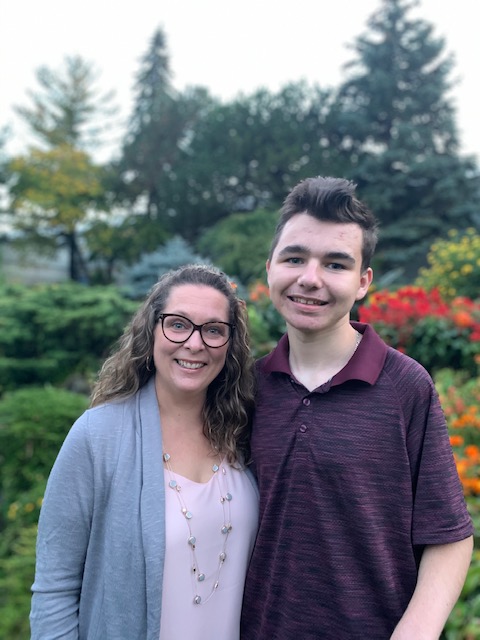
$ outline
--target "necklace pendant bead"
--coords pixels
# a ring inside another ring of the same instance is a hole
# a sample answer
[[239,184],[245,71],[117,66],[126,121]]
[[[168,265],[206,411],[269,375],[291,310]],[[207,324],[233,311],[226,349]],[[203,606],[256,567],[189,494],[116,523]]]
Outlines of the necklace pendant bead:
[[226,525],[224,525],[221,529],[221,533],[225,535],[226,534],[229,532],[228,526]]
[[193,600],[194,604],[198,605],[201,604],[201,597],[199,595],[195,595],[195,596]]
[[215,463],[212,467],[212,470],[214,473],[218,472],[219,468],[220,467],[216,464]]
[[193,517],[193,514],[189,511],[187,510],[186,509],[184,513],[182,508],[182,512],[183,512],[186,519],[189,520]]
[[163,457],[164,462],[168,462],[170,459],[170,455],[167,453],[165,453],[164,452]]
[[169,485],[172,489],[175,489],[177,486],[177,481],[175,480],[170,480]]
[[195,536],[190,536],[188,539],[188,544],[194,548],[195,548],[196,539]]
[[229,493],[227,493],[225,497],[225,498],[227,501],[231,501],[232,499],[232,495]]
[[226,561],[227,556],[225,552],[221,552],[219,556],[220,562],[222,563]]
[[200,582],[203,582],[204,581],[206,576],[205,575],[204,573],[200,573],[198,576],[197,580]]

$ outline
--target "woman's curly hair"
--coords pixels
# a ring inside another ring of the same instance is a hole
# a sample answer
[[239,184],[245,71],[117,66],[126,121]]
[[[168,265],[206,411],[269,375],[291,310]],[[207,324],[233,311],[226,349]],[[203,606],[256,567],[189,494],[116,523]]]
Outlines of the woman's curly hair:
[[226,456],[230,463],[248,460],[250,428],[254,402],[254,368],[249,342],[247,309],[244,301],[237,297],[234,288],[224,273],[213,267],[204,265],[187,265],[164,275],[153,287],[143,304],[133,317],[119,341],[116,349],[102,366],[92,393],[91,406],[127,398],[133,395],[155,375],[153,360],[154,333],[160,315],[165,308],[172,289],[184,285],[198,285],[211,287],[221,292],[227,298],[229,305],[229,321],[234,327],[223,369],[209,385],[203,410],[204,432],[213,447]]

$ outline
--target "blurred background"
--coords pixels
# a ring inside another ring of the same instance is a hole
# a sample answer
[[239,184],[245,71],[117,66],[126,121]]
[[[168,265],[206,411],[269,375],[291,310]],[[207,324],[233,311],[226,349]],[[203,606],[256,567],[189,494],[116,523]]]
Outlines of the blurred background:
[[[476,93],[478,44],[475,0],[440,3],[434,0],[380,0],[278,3],[272,0],[233,2],[217,0],[119,3],[87,0],[77,7],[55,0],[39,3],[15,2],[3,7],[0,34],[0,635],[7,640],[29,638],[28,616],[35,550],[36,524],[48,473],[67,431],[86,406],[96,372],[135,309],[159,276],[170,268],[193,262],[214,263],[230,276],[247,302],[254,354],[268,353],[284,329],[270,303],[263,269],[279,208],[289,189],[306,176],[331,175],[349,178],[381,222],[381,236],[374,263],[375,281],[367,298],[354,309],[354,318],[371,323],[388,343],[420,361],[433,377],[444,406],[458,469],[471,515],[480,526],[480,130]],[[480,639],[480,547],[479,538],[465,588],[443,634],[446,639]]]

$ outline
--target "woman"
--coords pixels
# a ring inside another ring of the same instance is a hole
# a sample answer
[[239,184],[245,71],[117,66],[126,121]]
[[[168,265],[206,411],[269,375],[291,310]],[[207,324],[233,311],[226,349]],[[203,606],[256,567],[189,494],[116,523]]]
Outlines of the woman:
[[187,266],[166,275],[157,283],[120,340],[117,351],[104,363],[92,395],[92,407],[77,420],[65,441],[50,475],[39,522],[36,571],[30,617],[33,639],[52,638],[95,640],[208,640],[215,638],[238,640],[243,585],[257,526],[258,501],[256,489],[243,465],[248,455],[249,418],[253,403],[253,372],[248,342],[246,309],[223,273],[207,266]]

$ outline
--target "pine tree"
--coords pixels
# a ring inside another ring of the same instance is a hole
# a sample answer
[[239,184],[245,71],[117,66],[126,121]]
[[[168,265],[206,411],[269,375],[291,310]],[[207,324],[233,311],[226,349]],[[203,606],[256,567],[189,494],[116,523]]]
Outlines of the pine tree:
[[159,28],[153,36],[149,49],[142,59],[135,86],[135,104],[124,145],[119,169],[124,179],[123,196],[131,201],[145,199],[145,214],[151,219],[162,221],[167,227],[169,216],[175,215],[174,205],[175,199],[172,195],[172,184],[176,178],[176,171],[199,105],[196,99],[198,95],[186,97],[175,90],[171,82],[171,75],[165,33]]
[[347,65],[348,78],[340,88],[338,99],[343,118],[343,143],[349,146],[353,165],[352,176],[359,184],[359,191],[380,219],[382,228],[378,254],[382,272],[397,268],[403,280],[412,278],[421,264],[432,241],[452,228],[465,228],[472,224],[478,202],[478,180],[473,159],[460,157],[454,106],[448,92],[452,86],[450,76],[454,63],[452,56],[445,55],[445,40],[434,35],[432,26],[423,20],[409,17],[419,2],[408,0],[382,0],[381,8],[368,21],[369,32],[359,37],[353,47],[358,57]]
[[69,254],[69,275],[72,280],[88,282],[89,275],[81,231],[90,215],[105,204],[105,170],[94,162],[88,150],[100,144],[100,133],[105,127],[100,123],[115,112],[111,105],[112,93],[102,94],[95,88],[96,74],[89,63],[77,56],[65,58],[64,66],[59,72],[43,66],[36,72],[40,89],[28,92],[34,106],[17,107],[17,111],[29,125],[32,133],[41,144],[41,148],[31,148],[28,153],[12,159],[6,166],[11,206],[9,210],[13,226],[23,233],[14,243],[34,247],[38,250],[52,254],[60,247],[66,247]]
[[99,146],[99,135],[106,127],[106,121],[117,111],[111,105],[113,92],[101,94],[96,87],[97,74],[92,65],[78,56],[66,56],[62,70],[56,70],[43,66],[38,69],[36,75],[41,90],[28,92],[33,103],[31,107],[17,106],[16,111],[29,125],[33,134],[44,144],[51,148],[64,144],[83,150]]

